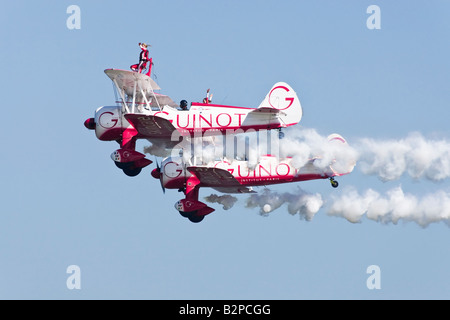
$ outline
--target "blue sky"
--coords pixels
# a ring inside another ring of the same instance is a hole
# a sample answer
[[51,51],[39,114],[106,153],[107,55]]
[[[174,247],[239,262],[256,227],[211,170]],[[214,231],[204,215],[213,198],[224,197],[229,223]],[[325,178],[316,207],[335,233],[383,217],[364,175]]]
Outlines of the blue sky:
[[[169,189],[163,196],[158,182],[150,176],[150,167],[134,178],[129,178],[116,168],[109,156],[117,147],[117,143],[100,141],[82,125],[100,106],[114,104],[112,83],[102,71],[107,68],[127,68],[136,62],[139,53],[138,42],[149,42],[154,64],[154,76],[164,93],[176,100],[199,101],[210,87],[216,103],[256,107],[274,83],[284,80],[298,93],[304,112],[300,126],[314,129],[321,134],[340,133],[352,144],[363,138],[380,139],[402,139],[416,131],[427,139],[449,140],[450,26],[448,1],[226,1],[192,1],[18,1],[3,3],[0,11],[2,52],[0,61],[3,120],[2,126],[3,146],[0,176],[2,183],[0,226],[0,299],[450,299],[449,225],[443,222],[433,223],[424,228],[413,222],[381,223],[365,218],[354,224],[341,217],[329,216],[326,204],[309,222],[290,215],[284,206],[264,217],[255,209],[246,209],[244,195],[230,211],[214,204],[216,211],[199,224],[192,224],[174,211],[173,204],[181,198],[179,193]],[[406,174],[393,181],[383,182],[377,176],[363,173],[357,166],[352,174],[339,179],[340,187],[332,190],[327,181],[314,181],[295,184],[307,192],[320,193],[325,200],[347,192],[348,185],[362,193],[369,188],[381,193],[400,186],[404,192],[416,196],[450,190],[448,177],[437,182],[412,178]],[[68,5],[77,4],[81,10],[81,30],[69,30],[66,25]],[[368,30],[366,7],[377,4],[381,11],[381,30]],[[75,264],[81,269],[81,290],[68,290],[66,268]],[[366,285],[369,265],[378,265],[381,271],[381,290],[369,290]],[[292,184],[269,188],[277,192],[292,191]],[[200,197],[216,192],[202,188]],[[138,152],[149,143],[139,141]]]

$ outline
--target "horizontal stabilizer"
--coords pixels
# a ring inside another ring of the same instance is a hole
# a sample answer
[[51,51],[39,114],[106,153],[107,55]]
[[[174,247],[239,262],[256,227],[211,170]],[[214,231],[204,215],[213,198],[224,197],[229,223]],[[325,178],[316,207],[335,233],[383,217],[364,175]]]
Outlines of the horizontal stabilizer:
[[267,113],[276,114],[283,113],[282,111],[272,108],[264,107],[260,107],[252,111],[252,113]]
[[233,194],[250,193],[257,193],[250,188],[242,186],[239,187],[212,187],[217,191],[223,193]]

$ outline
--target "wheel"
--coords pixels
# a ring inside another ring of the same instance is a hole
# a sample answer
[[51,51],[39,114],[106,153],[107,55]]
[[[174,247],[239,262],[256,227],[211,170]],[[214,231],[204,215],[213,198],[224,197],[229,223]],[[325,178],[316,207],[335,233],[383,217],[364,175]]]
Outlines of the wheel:
[[200,216],[195,214],[193,215],[192,215],[189,217],[188,218],[191,222],[196,223],[197,223],[201,222],[204,218],[203,214],[202,216]]
[[196,211],[187,212],[179,211],[180,215],[186,218],[188,218],[196,214],[198,212]]
[[131,165],[128,163],[123,163],[114,161],[115,164],[118,168],[124,170],[122,169],[126,169]]
[[191,222],[196,223],[201,222],[204,218],[204,216],[197,215],[197,211],[186,212],[180,211],[179,210],[180,215],[184,217],[189,219]]
[[331,180],[331,185],[333,188],[337,188],[339,185],[339,183],[337,181],[333,180]]
[[284,132],[280,131],[279,130],[278,137],[279,135],[279,139],[283,139],[285,135],[284,136]]
[[123,172],[128,176],[132,177],[136,176],[141,172],[142,168],[125,168],[127,169],[123,169]]

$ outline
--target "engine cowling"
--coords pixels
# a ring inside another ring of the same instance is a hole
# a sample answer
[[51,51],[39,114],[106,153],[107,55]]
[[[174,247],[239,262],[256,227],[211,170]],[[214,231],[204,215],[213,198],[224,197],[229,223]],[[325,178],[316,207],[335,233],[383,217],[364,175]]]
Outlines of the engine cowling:
[[97,109],[95,116],[95,129],[96,135],[99,140],[106,141],[112,141],[121,140],[123,131],[128,128],[132,128],[128,121],[124,118],[122,114],[122,110],[120,106],[105,106]]

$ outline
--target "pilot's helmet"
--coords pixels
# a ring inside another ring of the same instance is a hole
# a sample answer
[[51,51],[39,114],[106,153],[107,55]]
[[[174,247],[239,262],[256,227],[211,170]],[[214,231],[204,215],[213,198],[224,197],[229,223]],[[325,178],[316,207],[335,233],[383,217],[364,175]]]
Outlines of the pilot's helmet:
[[181,100],[180,102],[180,106],[182,109],[186,109],[188,104],[189,103],[185,100]]

